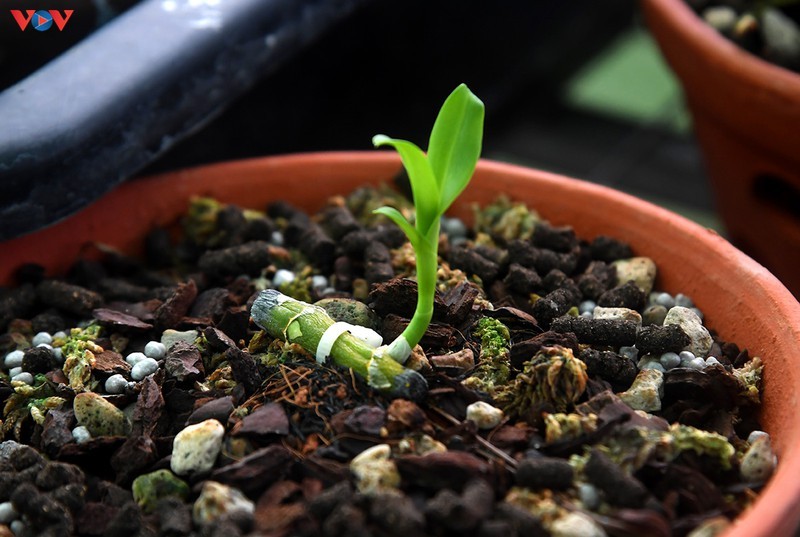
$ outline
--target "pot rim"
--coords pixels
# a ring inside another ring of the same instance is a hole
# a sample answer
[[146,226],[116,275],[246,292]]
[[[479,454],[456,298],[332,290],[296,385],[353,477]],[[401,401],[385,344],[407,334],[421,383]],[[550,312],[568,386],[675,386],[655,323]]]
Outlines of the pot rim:
[[[536,209],[554,224],[572,222],[581,237],[589,239],[617,226],[627,235],[615,237],[632,242],[637,254],[666,259],[678,267],[659,276],[661,288],[681,290],[692,296],[702,309],[707,309],[713,293],[724,293],[731,298],[729,306],[710,313],[709,318],[719,317],[739,319],[737,336],[722,335],[736,341],[747,338],[753,323],[771,321],[768,341],[760,341],[752,354],[761,355],[770,349],[765,370],[765,407],[778,414],[771,425],[790,429],[774,443],[781,459],[775,473],[751,508],[737,518],[725,535],[731,537],[791,534],[800,518],[800,412],[797,412],[800,369],[790,367],[792,353],[800,346],[800,306],[789,291],[768,271],[714,232],[656,205],[604,186],[511,164],[481,160],[472,183],[459,201],[457,216],[469,215],[467,204],[483,196],[492,199],[504,191],[513,198],[527,195],[526,203],[537,195],[548,200],[547,211]],[[257,158],[202,166],[128,182],[74,216],[47,229],[0,244],[0,284],[8,280],[14,267],[25,261],[71,262],[85,245],[87,236],[99,240],[120,235],[141,240],[142,230],[175,220],[163,213],[167,198],[181,198],[184,204],[202,183],[201,194],[214,195],[215,190],[263,189],[263,185],[255,185],[264,174],[276,180],[296,172],[301,174],[290,181],[282,179],[274,199],[310,193],[321,205],[331,192],[339,192],[346,181],[349,186],[390,180],[400,167],[399,157],[390,151],[309,153]],[[768,361],[772,355],[784,369],[773,373]],[[562,208],[571,207],[573,212],[568,218],[559,216]],[[318,181],[311,190],[299,179]],[[730,295],[731,282],[739,287],[739,294]],[[319,180],[328,174],[337,180],[330,182]],[[236,194],[246,200],[249,193],[245,190]],[[679,270],[684,266],[694,270]]]

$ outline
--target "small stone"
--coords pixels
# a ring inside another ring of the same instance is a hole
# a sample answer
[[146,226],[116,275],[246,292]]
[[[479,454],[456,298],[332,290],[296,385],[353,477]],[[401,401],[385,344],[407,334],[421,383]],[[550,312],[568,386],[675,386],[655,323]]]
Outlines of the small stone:
[[193,505],[192,516],[194,523],[200,528],[211,524],[222,517],[231,518],[236,520],[251,519],[255,511],[255,505],[239,490],[211,480],[204,482],[200,495]]
[[693,369],[700,370],[705,369],[706,365],[705,361],[702,358],[698,357],[693,359],[687,363],[686,367]]
[[271,233],[270,241],[271,243],[277,246],[283,246],[284,242],[284,238],[283,234],[279,231],[275,231]]
[[703,20],[710,26],[721,33],[730,33],[733,29],[737,20],[737,14],[735,9],[729,6],[711,6],[703,10],[702,15]]
[[13,382],[22,382],[29,385],[33,385],[34,378],[32,374],[28,372],[22,372],[10,378]]
[[578,492],[580,500],[587,509],[594,510],[600,506],[601,500],[599,490],[594,485],[587,483],[581,483],[578,488]]
[[762,33],[764,40],[764,55],[773,62],[785,67],[794,68],[800,65],[800,26],[789,16],[776,7],[767,7],[763,12],[761,17]]
[[492,429],[499,425],[503,418],[503,411],[483,401],[477,401],[467,406],[466,413],[466,419],[474,422],[479,429]]
[[776,465],[776,458],[772,449],[769,435],[763,435],[757,437],[750,445],[742,459],[740,466],[740,473],[744,481],[750,483],[763,483],[770,477]]
[[692,308],[695,306],[693,300],[688,296],[682,293],[675,294],[675,306],[685,307],[688,308]]
[[161,342],[165,347],[168,350],[176,343],[180,341],[190,344],[194,344],[198,336],[197,330],[179,331],[171,329],[167,329],[162,333]]
[[581,301],[578,307],[579,313],[582,314],[588,313],[593,314],[594,310],[597,306],[596,302],[591,300]]
[[81,444],[87,442],[92,438],[91,434],[88,429],[84,426],[76,426],[72,431],[72,436],[76,443]]
[[677,354],[673,352],[668,352],[663,354],[662,354],[659,360],[666,370],[672,369],[681,365],[681,357]]
[[555,520],[550,526],[550,532],[553,537],[607,537],[606,532],[592,519],[589,516],[579,512],[570,512],[564,516]]
[[635,322],[637,325],[641,326],[642,322],[642,316],[637,311],[627,308],[603,307],[597,306],[593,311],[593,317],[596,319],[609,319],[631,321]]
[[0,503],[0,524],[8,524],[17,519],[19,514],[16,510],[13,505],[10,501]]
[[619,394],[619,397],[629,406],[635,410],[642,410],[646,412],[653,412],[661,410],[661,398],[663,395],[663,372],[656,368],[645,368],[639,372],[631,387],[626,391]]
[[676,305],[674,297],[668,293],[662,292],[656,295],[654,302],[655,305],[659,305],[664,306],[668,310]]
[[132,352],[126,356],[125,360],[129,365],[134,366],[138,363],[148,358],[144,353],[140,352]]
[[324,289],[328,287],[328,280],[325,276],[321,275],[313,275],[311,281],[311,287],[319,291]]
[[653,287],[657,271],[656,265],[653,260],[647,257],[634,257],[627,259],[621,259],[613,262],[612,265],[616,267],[617,275],[617,285],[621,285],[631,280],[646,294],[650,293]]
[[9,377],[12,378],[18,375],[24,371],[22,367],[18,365],[18,367],[11,368],[9,371]]
[[170,467],[175,474],[182,475],[205,472],[212,469],[221,450],[225,429],[221,423],[213,418],[194,425],[187,426],[176,435],[173,442],[173,450],[170,463]]
[[658,361],[650,360],[643,363],[639,368],[641,370],[657,370],[663,373],[666,372],[666,368]]
[[40,332],[33,336],[31,343],[33,347],[37,346],[41,344],[46,344],[50,345],[53,340],[52,336],[46,332]]
[[702,321],[695,312],[688,308],[680,306],[676,306],[669,310],[663,325],[670,325],[674,324],[680,326],[691,341],[683,350],[687,350],[693,352],[695,356],[702,357],[706,356],[711,347],[713,340],[707,329],[703,326]]
[[458,218],[454,218],[442,217],[441,221],[442,231],[447,234],[450,240],[458,238],[466,238],[468,230],[466,226],[462,220]]
[[279,269],[273,277],[272,284],[275,288],[279,288],[283,285],[290,283],[295,280],[295,274],[291,271],[284,269]]
[[678,354],[681,360],[681,367],[687,367],[690,362],[696,358],[693,352],[687,351],[682,351]]
[[24,352],[20,350],[15,350],[10,352],[5,356],[4,363],[5,368],[9,369],[21,366],[24,356]]
[[134,364],[131,370],[131,378],[136,381],[139,381],[156,372],[159,368],[158,362],[152,358],[146,358]]
[[174,475],[169,470],[161,469],[151,473],[142,475],[134,479],[132,486],[133,500],[146,512],[150,512],[154,511],[159,500],[168,497],[175,497],[185,500],[188,498],[190,491],[188,484]]
[[119,374],[114,374],[107,379],[104,385],[106,392],[110,394],[120,394],[124,393],[128,382],[123,375]]
[[144,352],[144,356],[158,360],[163,359],[166,355],[166,346],[162,343],[158,341],[150,341],[145,345]]
[[27,526],[19,519],[12,521],[9,527],[12,532],[15,536],[21,537],[27,534]]
[[713,356],[710,356],[705,359],[705,365],[706,367],[716,365],[721,365],[721,364],[717,358]]
[[691,307],[690,310],[695,313],[700,320],[703,321],[704,317],[704,316],[703,312],[699,309],[695,307]]
[[635,361],[638,359],[638,355],[639,351],[636,347],[632,346],[621,346],[619,350],[619,355],[630,359],[631,360]]
[[98,394],[90,392],[76,394],[73,404],[73,409],[78,424],[86,427],[92,437],[109,436],[124,436],[128,429],[128,421],[123,411],[118,408]]
[[661,305],[656,304],[647,307],[642,314],[642,322],[643,326],[648,326],[652,325],[661,326],[663,323],[668,311],[667,308]]
[[396,489],[400,483],[400,475],[396,465],[391,458],[391,447],[387,444],[380,444],[367,449],[352,459],[349,470],[355,475],[358,490],[364,494],[370,495],[389,490]]
[[748,436],[747,440],[750,444],[754,443],[756,439],[760,437],[765,436],[769,437],[769,434],[767,432],[759,430],[753,430]]

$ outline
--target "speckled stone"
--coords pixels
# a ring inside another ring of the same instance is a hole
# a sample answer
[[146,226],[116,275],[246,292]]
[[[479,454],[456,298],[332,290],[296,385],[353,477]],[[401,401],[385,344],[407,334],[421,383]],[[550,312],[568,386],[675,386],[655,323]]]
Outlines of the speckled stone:
[[380,320],[372,309],[362,302],[357,300],[344,298],[325,298],[314,304],[321,307],[336,321],[344,322],[373,329],[379,328]]
[[698,357],[705,357],[710,349],[713,342],[713,340],[708,330],[703,326],[702,321],[695,312],[685,307],[677,306],[670,309],[664,321],[664,325],[669,325],[674,324],[680,326],[686,335],[690,338],[690,342],[683,350],[689,350]]
[[467,406],[466,413],[467,420],[473,421],[479,429],[492,429],[501,423],[503,416],[503,411],[483,401],[477,401]]
[[762,435],[756,437],[745,453],[740,465],[740,473],[742,478],[745,482],[756,483],[763,483],[769,478],[775,468],[776,458],[771,446],[770,436],[766,435]]
[[162,333],[161,342],[165,347],[167,351],[175,344],[180,341],[190,344],[194,344],[198,336],[197,330],[178,331],[171,329],[167,329]]
[[358,490],[364,494],[371,495],[397,488],[400,483],[400,476],[395,463],[391,459],[391,447],[387,444],[380,444],[367,449],[352,459],[350,469],[356,479]]
[[173,450],[170,463],[172,471],[178,475],[184,475],[208,471],[212,469],[221,450],[225,429],[223,425],[215,419],[209,419],[197,424],[188,426],[176,435],[173,442]]
[[194,503],[192,511],[192,517],[195,524],[200,527],[206,526],[224,516],[233,518],[238,520],[242,518],[252,518],[256,506],[239,490],[211,480],[204,482],[200,495]]
[[653,287],[657,272],[656,265],[653,260],[647,257],[631,257],[633,258],[617,260],[613,262],[617,272],[617,285],[621,285],[631,280],[646,294],[650,293]]
[[627,321],[633,321],[640,326],[642,325],[642,316],[637,311],[627,308],[603,307],[597,306],[593,311],[593,317],[596,319],[613,319]]
[[663,374],[661,370],[654,368],[641,369],[631,387],[626,391],[619,394],[619,397],[634,410],[642,410],[646,412],[653,412],[661,410],[661,398],[663,395]]
[[76,394],[73,404],[73,409],[78,424],[85,427],[93,437],[106,436],[121,436],[127,434],[129,424],[124,412],[98,394],[90,392]]
[[161,469],[138,477],[133,481],[132,490],[134,501],[146,512],[152,512],[160,499],[172,496],[185,500],[190,495],[190,489],[187,483],[177,477],[171,472],[165,469]]

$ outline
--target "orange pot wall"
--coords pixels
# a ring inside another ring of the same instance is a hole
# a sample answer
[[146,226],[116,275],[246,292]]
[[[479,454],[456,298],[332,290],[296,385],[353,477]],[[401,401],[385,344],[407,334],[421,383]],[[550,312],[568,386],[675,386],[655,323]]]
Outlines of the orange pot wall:
[[704,156],[720,212],[731,237],[774,272],[796,295],[800,297],[800,214],[793,214],[755,196],[757,178],[765,173],[777,177],[800,195],[800,75],[768,63],[746,52],[727,40],[706,24],[681,0],[640,0],[647,24],[669,64],[680,79],[694,120],[696,134]]
[[[630,242],[638,254],[653,257],[659,266],[658,288],[689,294],[706,314],[708,324],[728,340],[735,341],[766,361],[763,424],[771,434],[781,462],[776,473],[752,509],[742,516],[727,535],[740,537],[788,535],[800,519],[800,413],[798,407],[800,372],[797,361],[800,344],[800,304],[768,271],[714,233],[659,207],[607,188],[547,173],[504,164],[482,161],[471,184],[452,213],[469,219],[471,203],[487,203],[503,192],[536,208],[544,217],[556,224],[570,224],[587,240],[604,233]],[[330,195],[348,193],[360,185],[390,180],[400,167],[398,158],[390,152],[338,153],[284,156],[215,165],[129,182],[77,215],[46,230],[0,245],[0,283],[10,283],[14,269],[24,262],[42,263],[51,273],[64,271],[91,240],[102,242],[135,254],[145,232],[154,226],[173,224],[184,211],[191,195],[205,195],[252,208],[263,208],[268,201],[283,199],[311,211],[321,208]]]

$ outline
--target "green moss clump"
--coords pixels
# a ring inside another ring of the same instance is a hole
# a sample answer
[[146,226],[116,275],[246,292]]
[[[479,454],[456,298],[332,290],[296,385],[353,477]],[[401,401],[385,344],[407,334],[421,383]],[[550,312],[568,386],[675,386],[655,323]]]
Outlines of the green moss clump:
[[500,196],[495,202],[482,208],[475,210],[475,228],[478,233],[482,233],[508,241],[515,239],[527,240],[532,236],[536,223],[541,220],[538,214],[522,203],[511,202],[507,196]]
[[478,321],[476,329],[472,335],[480,340],[481,344],[478,366],[470,376],[462,382],[467,387],[494,395],[498,390],[509,382],[510,374],[510,359],[509,355],[510,335],[508,328],[499,320],[488,317],[483,317]]
[[134,501],[147,513],[153,512],[159,500],[168,497],[173,496],[185,501],[189,497],[190,489],[187,483],[177,477],[168,470],[162,469],[151,473],[142,475],[138,477],[133,481],[132,490]]

